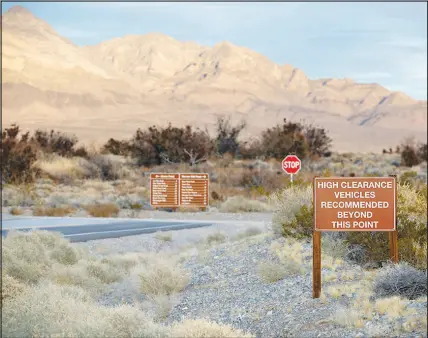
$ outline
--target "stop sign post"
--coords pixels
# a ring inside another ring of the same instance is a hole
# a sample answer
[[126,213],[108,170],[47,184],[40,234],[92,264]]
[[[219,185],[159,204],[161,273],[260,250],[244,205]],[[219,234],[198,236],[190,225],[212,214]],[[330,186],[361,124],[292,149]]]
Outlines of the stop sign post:
[[301,168],[301,162],[299,158],[295,155],[288,155],[283,159],[282,164],[282,168],[286,173],[290,175],[290,179],[292,183],[293,181],[293,175],[299,172]]

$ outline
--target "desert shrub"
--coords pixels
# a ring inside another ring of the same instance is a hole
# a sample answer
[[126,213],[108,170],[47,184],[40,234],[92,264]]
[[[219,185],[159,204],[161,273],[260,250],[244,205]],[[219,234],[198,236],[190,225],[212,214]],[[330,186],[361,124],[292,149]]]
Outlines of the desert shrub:
[[219,209],[222,212],[232,213],[247,212],[264,212],[272,210],[269,205],[263,202],[255,200],[248,199],[244,197],[240,196],[234,196],[226,199],[221,205]]
[[58,217],[62,217],[73,213],[77,210],[71,207],[36,207],[33,211],[33,215],[36,216],[43,216]]
[[79,337],[83,336],[94,337],[116,337],[120,338],[131,337],[140,337],[144,338],[155,337],[165,337],[168,331],[162,326],[154,324],[143,312],[134,307],[126,305],[110,308],[97,305],[83,289],[73,286],[61,286],[48,282],[33,287],[22,297],[18,297],[8,302],[7,306],[2,308],[2,335],[8,337]]
[[88,275],[97,279],[103,283],[108,284],[119,281],[121,278],[121,269],[118,269],[111,265],[110,264],[97,261],[92,261],[88,263],[86,268]]
[[247,123],[243,122],[235,126],[231,126],[230,116],[228,117],[218,117],[216,123],[215,149],[218,154],[222,155],[228,153],[235,157],[239,151],[240,145],[238,138],[239,138],[239,135],[245,127]]
[[174,323],[171,328],[171,337],[177,337],[200,338],[202,337],[207,338],[219,338],[236,337],[249,338],[254,336],[241,330],[235,329],[229,325],[221,325],[215,322],[203,319],[186,319],[182,321]]
[[282,232],[283,236],[289,237],[288,236],[300,239],[307,238],[311,236],[313,231],[313,207],[311,206],[303,205],[297,212],[294,217],[290,222],[284,222],[282,225]]
[[[427,259],[427,196],[423,189],[417,190],[409,184],[398,184],[397,219],[399,259],[409,263],[420,269],[426,269]],[[371,261],[378,262],[387,260],[389,256],[389,243],[388,234],[380,232],[379,233],[367,232],[351,232],[347,234],[347,239],[350,244],[358,244],[367,249],[367,258]]]
[[77,157],[72,157],[66,158],[58,155],[46,154],[37,159],[39,160],[33,165],[38,168],[40,172],[46,175],[50,178],[59,182],[67,183],[72,181],[75,179],[86,179],[96,177],[98,176],[98,168],[83,158]]
[[329,154],[331,154],[330,150],[332,143],[332,139],[328,136],[326,131],[322,128],[316,127],[310,124],[304,126],[304,133],[307,143],[308,150],[309,154],[313,157],[320,157],[324,156],[328,157]]
[[78,141],[77,137],[73,135],[70,135],[52,130],[49,132],[41,130],[36,130],[31,138],[31,140],[37,144],[45,153],[54,153],[64,157],[70,157],[74,156],[75,152],[74,148]]
[[16,215],[21,215],[23,214],[23,210],[19,208],[15,207],[14,207],[10,209],[10,214],[13,215],[18,216]]
[[262,155],[269,158],[283,159],[285,154],[295,154],[302,159],[309,156],[314,157],[318,157],[325,156],[329,151],[332,141],[327,135],[324,129],[300,123],[291,122],[284,119],[282,125],[277,125],[262,132],[260,140],[255,140],[247,146],[244,152],[248,158],[252,153],[258,156]]
[[15,278],[3,273],[2,276],[2,282],[1,280],[2,287],[2,291],[1,298],[3,302],[15,298],[23,293],[26,287],[23,283],[16,279]]
[[137,267],[140,279],[140,290],[147,295],[169,295],[177,293],[183,290],[188,284],[190,279],[185,270],[184,270],[173,261],[165,258],[150,259],[144,264]]
[[328,233],[324,233],[322,237],[322,246],[323,254],[325,253],[327,255],[335,259],[342,259],[346,257],[348,253],[349,247],[347,241],[341,238],[336,236],[332,236]]
[[219,232],[216,232],[207,236],[206,240],[205,240],[208,245],[219,244],[223,243],[226,241],[226,237],[224,233],[217,231]]
[[26,183],[33,182],[38,173],[38,170],[32,166],[36,162],[39,149],[35,143],[30,141],[28,132],[20,135],[21,131],[18,125],[13,125],[9,128],[5,128],[2,132],[1,153],[2,165],[1,172],[3,181],[7,183]]
[[131,152],[132,149],[130,143],[127,141],[110,138],[106,144],[102,147],[101,152],[101,153],[106,154],[110,154],[124,156],[128,156]]
[[415,166],[419,164],[424,161],[427,161],[427,143],[421,143],[417,144],[413,139],[406,139],[402,144],[400,148],[401,158],[401,165],[409,167]]
[[98,169],[100,179],[108,181],[118,180],[121,176],[121,170],[122,166],[120,162],[114,160],[108,156],[95,154],[89,158],[89,161],[97,167]]
[[172,233],[168,232],[158,232],[155,234],[155,238],[162,241],[167,242],[173,241],[172,240]]
[[[274,193],[270,197],[270,201],[274,209],[274,213],[272,217],[272,226],[275,233],[285,235],[286,233],[293,234],[300,238],[302,234],[308,233],[310,212],[312,207],[312,187],[309,185],[294,185],[290,187]],[[306,223],[304,224],[298,224],[301,219]],[[298,216],[299,221],[296,220],[296,215]],[[300,230],[304,232],[299,233]]]
[[3,241],[2,254],[2,269],[4,273],[24,283],[35,283],[45,276],[49,275],[52,265],[56,262],[65,265],[71,265],[76,263],[80,258],[84,257],[84,252],[70,246],[68,241],[56,233],[44,231],[33,231],[29,233],[10,231]]
[[399,178],[399,182],[404,185],[405,184],[414,184],[416,179],[417,179],[417,172],[413,171],[405,171]]
[[402,264],[390,265],[380,270],[375,277],[373,288],[373,294],[379,298],[398,296],[404,297],[413,300],[418,298],[427,294],[427,276],[426,272],[420,271],[409,265],[401,263]]
[[286,271],[285,269],[281,264],[272,262],[264,262],[259,264],[258,271],[259,276],[261,277],[263,281],[269,283],[273,283],[283,279],[286,275]]
[[91,216],[96,217],[115,217],[119,214],[120,210],[118,206],[115,204],[111,203],[108,203],[104,204],[98,204],[86,205],[84,208]]
[[193,130],[189,125],[183,128],[172,127],[170,123],[168,127],[159,129],[155,126],[150,127],[145,131],[138,129],[131,141],[132,155],[137,161],[137,165],[151,166],[166,163],[178,163],[185,162],[194,165],[207,159],[214,149],[214,145],[207,132],[199,130]]

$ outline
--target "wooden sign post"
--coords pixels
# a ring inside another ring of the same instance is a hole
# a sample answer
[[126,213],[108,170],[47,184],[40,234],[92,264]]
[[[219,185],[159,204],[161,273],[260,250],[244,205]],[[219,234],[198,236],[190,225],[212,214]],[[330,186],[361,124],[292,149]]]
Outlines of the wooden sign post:
[[321,293],[321,231],[364,231],[368,232],[375,231],[389,232],[390,250],[390,257],[393,262],[398,262],[398,233],[396,227],[396,214],[397,186],[396,177],[315,177],[313,183],[313,206],[314,218],[313,241],[313,298],[319,298]]

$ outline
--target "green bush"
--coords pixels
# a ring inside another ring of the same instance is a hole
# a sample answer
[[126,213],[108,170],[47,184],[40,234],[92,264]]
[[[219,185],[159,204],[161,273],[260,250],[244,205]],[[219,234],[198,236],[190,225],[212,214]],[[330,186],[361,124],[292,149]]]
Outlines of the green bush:
[[[427,202],[426,187],[419,190],[407,184],[399,184],[398,189],[397,214],[398,243],[399,259],[409,263],[418,268],[426,270],[427,266],[427,234]],[[389,241],[388,234],[381,232],[377,233],[367,232],[349,232],[347,238],[349,244],[359,244],[363,246],[367,249],[368,257],[371,261],[379,262],[388,260],[389,256]]]
[[282,228],[282,234],[287,237],[289,236],[298,239],[302,239],[307,238],[311,236],[313,231],[313,205],[302,205],[299,211],[295,214],[295,218],[288,222],[283,223]]

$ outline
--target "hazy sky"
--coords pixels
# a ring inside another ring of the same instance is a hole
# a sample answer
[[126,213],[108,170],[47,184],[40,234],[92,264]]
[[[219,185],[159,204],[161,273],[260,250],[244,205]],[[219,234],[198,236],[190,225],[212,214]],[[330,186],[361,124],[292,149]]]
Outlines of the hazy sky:
[[372,3],[368,2],[352,3],[216,3],[150,3],[144,2],[76,3],[2,3],[3,11],[16,4],[26,7],[39,17],[47,21],[57,31],[79,45],[95,44],[104,40],[129,34],[144,34],[150,32],[162,32],[180,40],[192,40],[207,46],[226,40],[238,45],[245,46],[263,54],[279,64],[287,63],[300,68],[312,79],[326,77],[349,77],[361,82],[377,82],[392,90],[400,90],[417,99],[427,99],[427,2],[411,3]]

